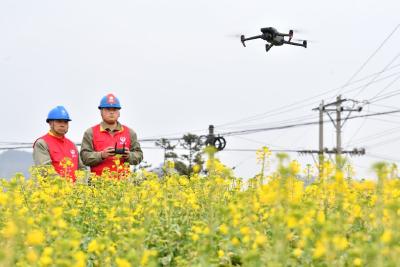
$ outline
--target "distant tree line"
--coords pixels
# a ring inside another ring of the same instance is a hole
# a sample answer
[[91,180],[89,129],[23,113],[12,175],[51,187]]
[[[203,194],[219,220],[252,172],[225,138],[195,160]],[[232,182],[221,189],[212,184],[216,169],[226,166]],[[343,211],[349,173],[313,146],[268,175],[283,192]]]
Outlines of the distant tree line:
[[[154,143],[154,144],[164,150],[164,165],[168,161],[174,161],[175,170],[181,175],[186,175],[188,176],[194,172],[193,167],[197,165],[200,170],[204,163],[202,155],[202,144],[198,135],[193,134],[189,133],[184,135],[178,143],[174,145],[167,139],[163,138]],[[186,151],[178,154],[175,150],[180,148]]]

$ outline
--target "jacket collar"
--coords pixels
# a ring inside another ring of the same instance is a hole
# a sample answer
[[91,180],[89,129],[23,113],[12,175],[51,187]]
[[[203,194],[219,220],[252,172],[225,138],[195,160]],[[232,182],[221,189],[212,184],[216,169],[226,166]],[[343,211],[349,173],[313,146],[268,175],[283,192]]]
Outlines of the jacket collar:
[[[107,131],[107,132],[111,131],[111,129],[109,125],[103,121],[100,124],[100,131],[102,132]],[[118,122],[117,121],[117,125],[113,130],[113,132],[118,131],[123,131],[124,129],[124,127]]]

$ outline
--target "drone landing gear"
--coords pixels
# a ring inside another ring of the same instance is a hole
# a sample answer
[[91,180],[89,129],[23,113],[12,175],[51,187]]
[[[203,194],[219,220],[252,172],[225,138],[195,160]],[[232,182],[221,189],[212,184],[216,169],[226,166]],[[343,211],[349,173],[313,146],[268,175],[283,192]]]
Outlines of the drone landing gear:
[[268,52],[271,48],[273,45],[270,45],[266,44],[266,52]]

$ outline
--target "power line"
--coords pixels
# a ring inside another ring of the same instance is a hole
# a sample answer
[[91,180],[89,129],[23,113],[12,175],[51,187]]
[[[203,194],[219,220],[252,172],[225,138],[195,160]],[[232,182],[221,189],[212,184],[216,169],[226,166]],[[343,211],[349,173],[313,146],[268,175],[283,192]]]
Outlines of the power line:
[[397,137],[383,141],[373,144],[365,146],[368,148],[372,148],[388,144],[388,143],[392,143],[395,142],[400,141],[400,136],[397,136]]
[[[281,126],[264,128],[252,129],[236,131],[221,133],[221,135],[227,136],[238,135],[242,135],[255,133],[267,131],[278,130],[286,129],[304,126],[319,124],[319,120],[318,122],[314,121],[315,122],[308,122]],[[351,119],[376,116],[391,114],[400,112],[400,110],[393,110],[395,111],[381,112],[371,114],[361,115],[349,117],[346,119]],[[342,122],[345,119],[341,119]],[[327,120],[323,122],[327,122],[329,120]]]
[[400,24],[398,24],[394,29],[384,40],[378,47],[367,59],[361,66],[350,78],[346,84],[336,93],[339,94],[340,94],[342,89],[348,85],[364,68],[369,62],[380,50],[384,45],[392,36],[397,30],[400,26]]
[[[299,127],[312,125],[319,124],[319,121],[312,121],[314,122],[309,122],[294,124],[285,125],[273,127],[261,128],[243,130],[235,131],[220,133],[220,135],[228,136],[243,135],[256,133],[261,132],[269,131],[286,129]],[[7,142],[10,146],[5,147],[6,142],[2,142],[4,147],[0,147],[0,150],[15,149],[32,148],[33,143],[21,142],[20,145],[11,145],[16,143],[14,142]],[[379,112],[370,114],[354,116],[346,118],[347,120],[352,119],[377,116],[386,115],[392,114],[400,112],[400,110],[391,110],[393,111]],[[139,139],[138,142],[154,142],[160,140],[161,138],[155,139]],[[172,138],[164,138],[170,140],[180,140],[180,137],[176,137]],[[77,147],[81,145],[80,143],[76,143]],[[323,121],[327,122],[328,120]],[[341,119],[344,120],[346,119]]]
[[244,125],[240,125],[233,127],[223,127],[222,129],[226,130],[224,131],[232,130],[247,129],[253,127],[267,127],[278,126],[283,125],[287,123],[296,122],[306,121],[308,119],[315,117],[315,115],[311,114],[310,115],[306,115],[292,118],[284,120],[282,120],[266,123],[250,124]]
[[373,103],[384,100],[385,99],[395,96],[400,94],[400,89],[396,89],[398,90],[394,90],[384,95],[377,98],[376,97],[371,99],[371,100],[375,100],[370,102],[371,103]]
[[[237,120],[215,126],[218,128],[223,128],[229,125],[232,125],[244,122],[248,122],[265,118],[278,115],[302,108],[310,105],[318,103],[320,101],[310,101],[312,100],[328,94],[338,89],[339,88],[334,88],[323,93],[307,98],[303,99],[300,101],[294,102],[291,104],[280,107],[258,114],[247,117]],[[377,79],[372,82],[366,83],[370,85],[386,80],[395,76],[396,77],[400,76],[400,72],[396,72],[389,75],[382,77],[384,78]],[[344,91],[344,93],[349,93],[360,89],[366,86],[364,84],[357,87]],[[374,74],[373,75],[377,74],[382,73],[382,71]],[[358,80],[359,81],[365,80],[365,78]],[[357,83],[354,82],[350,84]],[[368,77],[373,76],[369,75]],[[398,66],[400,65],[395,65]]]
[[[400,57],[400,53],[398,53],[384,68],[384,69],[373,78],[372,81],[367,84],[357,92],[356,96],[357,96],[362,92],[378,78],[381,74],[382,73],[394,62]],[[397,77],[396,81],[398,79]]]
[[399,162],[400,161],[399,159],[395,159],[388,157],[384,155],[378,155],[374,153],[375,154],[367,153],[369,154],[364,155],[368,157],[380,159],[387,160],[395,162]]
[[396,133],[400,130],[400,127],[396,127],[394,128],[393,128],[370,135],[357,139],[356,140],[352,142],[348,142],[347,145],[347,146],[362,143],[369,140],[378,138],[386,136],[391,134]]

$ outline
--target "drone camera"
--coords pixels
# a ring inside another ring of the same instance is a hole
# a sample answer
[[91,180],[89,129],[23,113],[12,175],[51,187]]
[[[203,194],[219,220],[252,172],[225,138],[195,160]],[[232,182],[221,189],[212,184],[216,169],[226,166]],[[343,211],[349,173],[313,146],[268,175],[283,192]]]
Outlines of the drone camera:
[[125,143],[124,143],[122,148],[117,148],[117,143],[115,143],[115,147],[114,152],[116,154],[121,154],[119,155],[125,154]]

